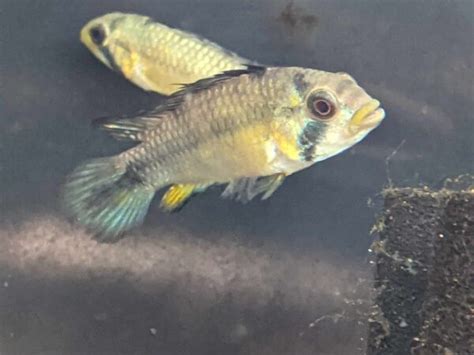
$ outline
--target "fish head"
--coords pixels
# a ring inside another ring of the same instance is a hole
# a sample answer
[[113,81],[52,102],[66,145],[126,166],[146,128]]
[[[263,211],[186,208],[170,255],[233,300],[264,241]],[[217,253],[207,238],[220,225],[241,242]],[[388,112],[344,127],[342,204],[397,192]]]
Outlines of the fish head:
[[148,18],[144,17],[115,12],[98,17],[88,22],[80,31],[80,40],[101,62],[111,69],[124,74],[123,71],[127,63],[131,63],[131,59],[134,54],[133,48],[130,48],[130,43],[134,43],[133,38],[128,38],[134,35],[133,26],[133,21],[137,18],[144,21]]
[[309,69],[296,74],[295,87],[301,98],[301,124],[300,144],[305,145],[311,144],[311,154],[305,157],[306,161],[316,162],[329,158],[349,148],[360,141],[381,123],[385,116],[385,112],[380,106],[380,102],[371,96],[347,73],[335,73]]

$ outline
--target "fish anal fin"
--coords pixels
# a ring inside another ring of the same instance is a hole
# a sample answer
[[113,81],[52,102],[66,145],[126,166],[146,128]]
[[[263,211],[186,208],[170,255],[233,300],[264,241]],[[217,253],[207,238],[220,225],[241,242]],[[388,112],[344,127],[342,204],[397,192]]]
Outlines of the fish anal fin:
[[160,207],[166,212],[176,212],[181,209],[188,200],[195,194],[201,192],[205,190],[207,186],[206,185],[186,184],[175,184],[170,187],[163,196],[161,200]]

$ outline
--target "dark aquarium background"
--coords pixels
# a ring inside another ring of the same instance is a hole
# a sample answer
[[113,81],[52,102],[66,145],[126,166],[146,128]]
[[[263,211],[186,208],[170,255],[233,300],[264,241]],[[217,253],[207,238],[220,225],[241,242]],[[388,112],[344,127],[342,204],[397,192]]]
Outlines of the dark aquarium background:
[[[368,313],[371,303],[372,268],[369,248],[375,236],[369,234],[381,209],[381,190],[389,185],[442,187],[446,178],[474,172],[474,1],[281,0],[237,1],[207,0],[142,0],[72,1],[0,0],[0,355],[55,355],[208,354],[251,355],[365,354]],[[81,229],[68,223],[59,205],[58,194],[65,175],[84,159],[118,153],[124,146],[90,127],[91,120],[99,116],[130,113],[159,104],[163,97],[142,91],[100,64],[79,41],[79,29],[90,19],[113,11],[132,12],[151,16],[160,22],[199,34],[247,58],[271,65],[299,66],[351,73],[369,93],[380,100],[388,115],[383,124],[352,149],[290,177],[271,199],[243,204],[219,199],[220,188],[196,197],[179,214],[165,215],[154,202],[143,226],[118,244],[97,244]]]

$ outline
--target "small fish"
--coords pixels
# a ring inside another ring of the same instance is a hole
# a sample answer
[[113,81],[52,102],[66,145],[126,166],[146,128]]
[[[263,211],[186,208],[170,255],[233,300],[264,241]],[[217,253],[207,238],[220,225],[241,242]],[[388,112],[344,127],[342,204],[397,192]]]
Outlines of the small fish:
[[282,68],[249,66],[245,69],[229,71],[190,85],[166,99],[163,104],[150,111],[131,117],[99,119],[96,124],[115,138],[135,142],[136,146],[115,156],[91,160],[79,166],[69,177],[64,188],[64,202],[72,217],[95,233],[97,239],[108,242],[119,240],[124,232],[142,223],[155,192],[163,187],[170,186],[162,198],[161,207],[166,211],[176,211],[192,196],[215,184],[227,184],[222,196],[246,202],[258,195],[265,199],[271,196],[287,176],[337,154],[359,142],[383,120],[385,114],[378,101],[367,94],[350,75],[295,67]]
[[249,60],[242,58],[212,42],[194,34],[170,27],[154,21],[148,17],[135,14],[117,13],[109,14],[93,19],[82,28],[80,38],[83,44],[101,61],[110,68],[120,73],[126,78],[146,91],[152,91],[165,95],[169,95],[181,89],[183,84],[188,84],[229,70],[244,69],[246,64],[251,64]]

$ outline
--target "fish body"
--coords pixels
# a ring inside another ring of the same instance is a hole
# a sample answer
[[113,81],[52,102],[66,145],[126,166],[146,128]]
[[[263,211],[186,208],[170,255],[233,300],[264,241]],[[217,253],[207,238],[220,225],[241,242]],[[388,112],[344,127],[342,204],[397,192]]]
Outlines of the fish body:
[[156,191],[166,186],[171,186],[162,198],[161,207],[167,211],[177,210],[193,195],[215,184],[228,184],[222,195],[246,202],[261,193],[266,199],[279,187],[286,177],[315,163],[335,155],[357,143],[382,121],[384,114],[379,102],[370,96],[347,73],[333,73],[296,67],[282,68],[267,68],[250,66],[246,69],[230,71],[192,84],[169,97],[163,104],[152,110],[134,117],[100,119],[96,124],[116,138],[136,142],[136,146],[114,157],[94,159],[79,166],[70,176],[65,186],[64,195],[66,206],[74,217],[105,241],[116,241],[127,230],[141,223]]
[[135,14],[120,13],[116,12],[93,19],[82,28],[80,38],[83,44],[101,61],[110,68],[118,72],[135,84],[145,90],[169,95],[179,90],[183,84],[191,83],[207,77],[211,77],[222,72],[235,69],[244,69],[250,62],[208,40],[191,33],[170,27],[152,20],[148,17]]

